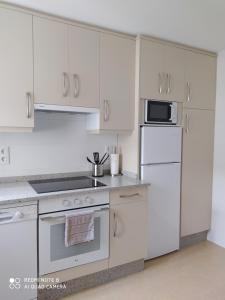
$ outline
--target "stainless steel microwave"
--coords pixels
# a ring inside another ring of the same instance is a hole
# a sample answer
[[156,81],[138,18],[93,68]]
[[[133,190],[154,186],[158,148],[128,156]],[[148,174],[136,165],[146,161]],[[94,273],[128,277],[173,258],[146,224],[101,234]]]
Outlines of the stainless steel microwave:
[[176,125],[177,123],[177,103],[175,102],[161,101],[149,100],[145,100],[145,121],[144,119],[145,124],[165,124]]

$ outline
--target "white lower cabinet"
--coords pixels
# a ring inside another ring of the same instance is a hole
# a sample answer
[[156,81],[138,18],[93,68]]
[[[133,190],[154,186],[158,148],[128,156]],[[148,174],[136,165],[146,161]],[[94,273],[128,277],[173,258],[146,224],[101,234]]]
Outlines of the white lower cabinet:
[[144,188],[130,188],[114,191],[110,193],[110,251],[109,268],[128,263],[136,260],[145,258],[147,246],[146,247],[147,233],[147,216],[146,209],[147,205],[146,198],[146,189]]

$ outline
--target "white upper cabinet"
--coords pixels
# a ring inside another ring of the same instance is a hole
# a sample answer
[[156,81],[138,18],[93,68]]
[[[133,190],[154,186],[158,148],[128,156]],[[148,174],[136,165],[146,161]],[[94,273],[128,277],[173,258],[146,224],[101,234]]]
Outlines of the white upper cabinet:
[[191,108],[214,109],[215,107],[215,100],[216,94],[215,90],[216,84],[216,57],[201,54],[189,51],[186,51],[185,56],[185,85],[186,83],[185,92],[185,97],[184,106],[187,108]]
[[134,99],[135,65],[135,41],[130,39],[110,34],[102,33],[100,37],[100,113],[100,129],[107,130],[132,130],[134,126]]
[[69,105],[70,80],[69,76],[68,47],[68,27],[63,23],[52,21],[42,18],[34,17],[33,21],[34,41],[34,85],[35,103],[39,103],[59,105]]
[[139,81],[140,87],[140,97],[144,99],[161,99],[163,98],[162,94],[164,94],[165,88],[163,81],[165,75],[165,71],[163,74],[163,47],[160,43],[155,43],[145,40],[141,40],[137,42],[141,43],[140,44],[140,58],[139,56],[140,62],[140,70],[136,70],[140,72],[140,77]]
[[90,107],[99,108],[99,37],[99,33],[95,31],[88,30],[73,26],[69,26],[69,62],[70,76],[71,88],[70,93],[71,101],[71,105],[75,106]]
[[39,103],[57,105],[66,105],[99,108],[99,33],[97,32],[69,25],[59,22],[52,21],[42,18],[34,17],[34,75],[35,97],[35,103]]
[[140,85],[140,98],[145,99],[168,100],[173,100],[179,102],[183,102],[184,98],[184,52],[182,49],[151,41],[150,40],[140,39],[138,41],[140,49],[139,48],[140,54],[139,61],[140,67],[139,71],[140,73],[139,83]]
[[12,130],[20,128],[32,128],[34,125],[33,100],[33,71],[32,38],[32,16],[27,14],[22,13],[11,10],[0,8],[0,80],[1,84],[0,93],[0,103],[1,107],[0,112],[0,126],[1,130]]
[[184,101],[184,84],[185,86],[184,79],[184,50],[177,47],[168,46],[164,46],[163,53],[163,58],[164,66],[163,70],[165,71],[166,81],[166,87],[164,99],[173,100],[173,101],[182,102]]

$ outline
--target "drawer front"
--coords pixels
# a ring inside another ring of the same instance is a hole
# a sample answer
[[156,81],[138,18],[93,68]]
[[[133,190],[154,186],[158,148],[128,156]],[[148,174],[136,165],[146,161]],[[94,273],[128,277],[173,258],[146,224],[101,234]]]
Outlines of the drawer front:
[[146,200],[146,188],[145,186],[143,187],[134,187],[124,188],[113,191],[110,192],[110,205],[113,205],[125,203],[132,201],[143,200],[141,201]]

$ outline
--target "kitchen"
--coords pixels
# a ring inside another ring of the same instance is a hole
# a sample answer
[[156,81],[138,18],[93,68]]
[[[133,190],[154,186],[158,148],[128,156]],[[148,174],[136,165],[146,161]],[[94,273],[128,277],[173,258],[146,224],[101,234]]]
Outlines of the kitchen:
[[[198,256],[201,251],[198,247],[210,252],[211,247],[220,253],[225,245],[217,239],[218,233],[217,216],[214,207],[215,199],[213,190],[215,153],[220,145],[217,141],[218,126],[216,104],[220,102],[218,87],[223,75],[219,70],[220,52],[209,45],[199,45],[188,41],[151,37],[155,34],[143,34],[106,25],[63,15],[63,11],[75,6],[69,0],[61,14],[55,10],[61,7],[53,3],[52,9],[38,6],[38,1],[17,1],[0,2],[1,69],[0,110],[0,235],[2,243],[0,249],[1,280],[0,287],[5,300],[60,299],[85,299],[85,293],[95,292],[142,275],[143,283],[154,270],[154,264],[159,262],[163,267],[167,265],[166,259],[177,257],[195,249]],[[113,290],[104,298],[116,297]],[[121,293],[117,297],[129,298],[128,294]],[[198,299],[195,293],[188,299]],[[174,289],[180,289],[175,283]],[[171,297],[158,299],[176,299]]]

